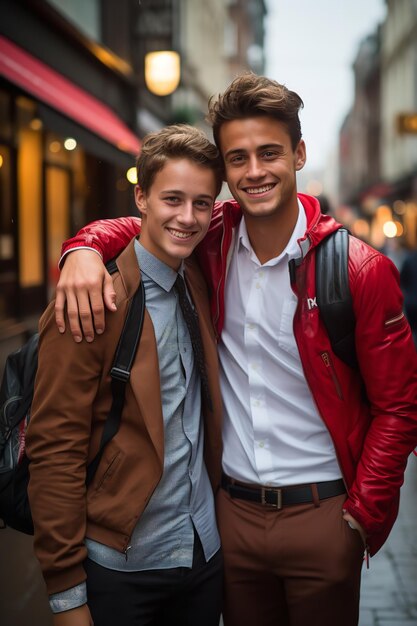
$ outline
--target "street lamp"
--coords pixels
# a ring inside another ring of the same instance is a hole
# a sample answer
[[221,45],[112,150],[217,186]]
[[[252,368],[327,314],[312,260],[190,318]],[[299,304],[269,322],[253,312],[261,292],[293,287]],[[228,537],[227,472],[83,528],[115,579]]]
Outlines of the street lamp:
[[180,58],[178,53],[173,51],[158,51],[156,52],[150,52],[145,55],[145,80],[147,88],[153,93],[160,96],[168,95],[174,92],[180,81]]

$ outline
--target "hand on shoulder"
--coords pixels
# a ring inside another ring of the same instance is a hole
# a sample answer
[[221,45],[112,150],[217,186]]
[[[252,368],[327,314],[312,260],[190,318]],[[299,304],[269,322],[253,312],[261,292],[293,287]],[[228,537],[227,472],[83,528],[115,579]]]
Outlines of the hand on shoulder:
[[95,332],[101,334],[105,328],[105,306],[110,311],[116,311],[115,299],[116,295],[113,286],[113,281],[98,253],[91,249],[77,249],[67,255],[56,290],[55,313],[55,318],[58,328],[61,333],[65,332],[66,327],[65,320],[65,305],[67,309],[70,330],[76,342],[81,342],[83,337],[88,341],[93,341]]

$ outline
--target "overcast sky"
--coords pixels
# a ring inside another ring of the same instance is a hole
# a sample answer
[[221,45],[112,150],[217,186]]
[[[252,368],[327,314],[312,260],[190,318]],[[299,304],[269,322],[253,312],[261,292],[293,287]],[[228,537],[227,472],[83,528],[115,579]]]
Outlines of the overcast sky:
[[352,103],[353,95],[353,73],[351,68],[360,42],[365,36],[374,32],[378,23],[382,22],[386,13],[385,0],[266,0],[268,11],[266,23],[266,74],[299,94],[304,102],[301,118],[303,135],[307,145],[308,167],[314,169],[323,167],[330,152],[336,141],[339,128]]

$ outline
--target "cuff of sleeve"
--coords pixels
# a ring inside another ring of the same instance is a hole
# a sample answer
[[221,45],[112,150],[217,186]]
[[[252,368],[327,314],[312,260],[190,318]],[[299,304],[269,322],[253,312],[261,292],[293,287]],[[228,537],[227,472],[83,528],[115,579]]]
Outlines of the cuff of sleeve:
[[84,582],[72,588],[49,596],[49,602],[52,613],[58,613],[74,609],[87,603],[87,596],[86,583]]
[[100,249],[96,245],[92,244],[88,246],[84,246],[76,245],[73,247],[68,247],[62,255],[58,263],[58,269],[61,270],[64,264],[67,255],[72,252],[78,250],[84,249],[93,251],[97,253],[103,261],[103,256]]

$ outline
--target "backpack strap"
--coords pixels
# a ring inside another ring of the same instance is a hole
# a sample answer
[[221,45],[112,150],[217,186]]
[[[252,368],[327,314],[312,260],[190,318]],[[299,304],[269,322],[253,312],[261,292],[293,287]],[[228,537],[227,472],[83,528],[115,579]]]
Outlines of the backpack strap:
[[340,228],[322,241],[316,249],[316,294],[319,310],[334,352],[339,358],[353,368],[358,369],[355,342],[355,318],[349,284],[348,266],[349,250],[349,232],[344,228]]
[[[106,445],[115,435],[119,429],[124,402],[126,385],[130,378],[131,369],[142,331],[144,318],[145,304],[145,292],[142,280],[138,288],[131,300],[110,372],[112,395],[112,405],[104,426],[99,449],[96,455],[87,468],[86,485],[90,484],[99,464]],[[111,274],[118,270],[114,259],[105,265]]]

